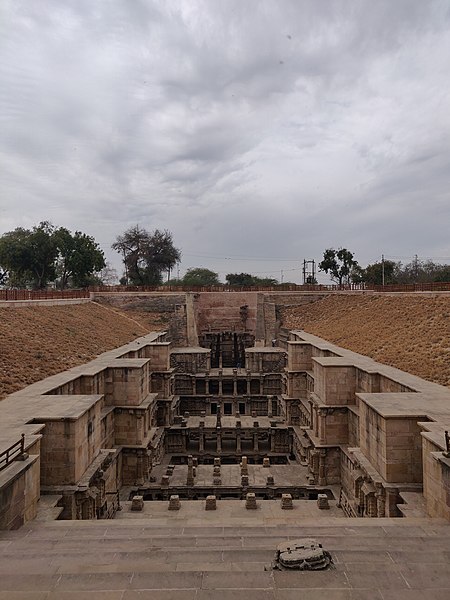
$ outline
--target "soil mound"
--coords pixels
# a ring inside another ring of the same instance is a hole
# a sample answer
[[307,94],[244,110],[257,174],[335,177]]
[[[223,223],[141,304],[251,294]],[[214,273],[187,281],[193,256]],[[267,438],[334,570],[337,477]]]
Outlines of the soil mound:
[[282,325],[290,329],[300,329],[328,340],[347,349],[369,356],[377,361],[411,373],[428,380],[450,387],[450,295],[399,295],[395,296],[381,295],[367,296],[346,294],[328,296],[316,302],[296,307],[292,306],[282,309]]
[[13,392],[53,374],[87,362],[104,352],[120,346],[151,331],[157,331],[163,328],[156,314],[152,323],[147,315],[145,322],[109,308],[93,303],[86,304],[16,308],[0,308],[0,399]]

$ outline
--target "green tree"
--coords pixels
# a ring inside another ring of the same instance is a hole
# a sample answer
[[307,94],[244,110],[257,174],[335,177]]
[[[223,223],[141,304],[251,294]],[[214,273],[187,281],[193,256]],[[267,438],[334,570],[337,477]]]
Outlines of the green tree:
[[238,274],[226,274],[226,280],[229,285],[242,286],[269,286],[278,285],[278,280],[271,278],[262,278],[246,273],[242,273]]
[[34,288],[39,289],[45,288],[48,282],[55,280],[55,264],[58,251],[54,235],[54,227],[51,223],[44,221],[30,230],[18,228],[1,236],[0,241],[0,263],[3,269],[8,272],[10,285],[25,286],[30,285]]
[[66,288],[71,282],[73,287],[85,287],[91,284],[93,275],[103,269],[106,265],[103,252],[95,241],[94,238],[78,231],[73,234],[65,228],[59,228],[54,234],[59,254],[58,256],[57,271],[59,275],[59,281],[61,289]]
[[375,285],[383,285],[383,268],[384,270],[384,282],[386,285],[396,283],[396,264],[394,261],[386,260],[382,262],[377,262],[370,264],[364,269],[362,271],[362,280],[367,283]]
[[354,254],[345,248],[340,248],[337,250],[331,248],[324,251],[323,260],[318,264],[319,270],[326,272],[330,276],[332,280],[341,285],[350,283],[352,277],[352,273],[357,274],[359,266],[357,262],[354,259]]
[[188,269],[182,280],[183,285],[193,285],[204,286],[219,285],[220,283],[217,273],[205,268],[192,268]]
[[125,231],[122,235],[118,236],[112,248],[122,255],[125,269],[125,281],[134,285],[156,285],[161,283],[163,272],[170,271],[181,258],[181,251],[174,247],[172,235],[169,231],[155,230],[152,234],[137,225]]

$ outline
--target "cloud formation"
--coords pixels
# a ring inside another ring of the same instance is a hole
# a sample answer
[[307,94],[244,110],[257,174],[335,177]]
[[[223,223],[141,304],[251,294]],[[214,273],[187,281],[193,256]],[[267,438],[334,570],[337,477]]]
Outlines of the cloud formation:
[[0,233],[46,220],[94,235],[117,268],[121,260],[109,247],[122,230],[137,223],[148,229],[168,228],[183,253],[182,270],[202,265],[220,272],[258,272],[300,283],[302,258],[320,259],[325,247],[344,246],[354,251],[361,264],[386,256],[450,257],[448,227],[450,220],[450,124],[448,113],[450,87],[450,6],[445,0],[397,1],[303,0],[182,0],[164,3],[150,0],[64,0],[3,0],[0,21],[0,164],[1,170]]

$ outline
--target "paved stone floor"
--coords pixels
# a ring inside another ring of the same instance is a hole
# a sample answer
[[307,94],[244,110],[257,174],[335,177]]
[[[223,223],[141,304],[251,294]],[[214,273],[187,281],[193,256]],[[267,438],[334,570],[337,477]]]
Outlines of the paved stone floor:
[[[258,465],[248,464],[249,487],[265,487],[268,476],[274,476],[274,483],[276,487],[305,487],[309,486],[307,478],[308,472],[307,468],[297,463],[286,465],[272,465],[268,468]],[[221,465],[220,477],[222,482],[222,487],[241,487],[241,473],[239,465]],[[213,465],[204,465],[200,464],[196,468],[195,486],[213,486]],[[188,469],[187,465],[176,465],[170,478],[169,483],[169,487],[178,487],[186,485]],[[155,467],[152,473],[156,478],[157,482],[154,484],[149,483],[147,487],[160,487],[161,477],[165,474],[168,463],[164,463]]]
[[[168,512],[167,503],[147,502],[144,513],[130,513],[128,503],[117,520],[111,521],[36,521],[15,532],[0,532],[0,600],[235,600],[240,598],[254,600],[450,600],[450,525],[439,520],[419,519],[350,519],[331,516],[331,511],[319,511],[312,501],[294,501],[294,511],[282,511],[277,501],[263,501],[256,511],[247,511],[239,500],[219,501],[217,511],[204,512],[204,502],[183,502],[180,512]],[[263,570],[271,562],[276,545],[282,540],[304,536],[315,537],[332,555],[336,568],[323,572],[276,572]]]

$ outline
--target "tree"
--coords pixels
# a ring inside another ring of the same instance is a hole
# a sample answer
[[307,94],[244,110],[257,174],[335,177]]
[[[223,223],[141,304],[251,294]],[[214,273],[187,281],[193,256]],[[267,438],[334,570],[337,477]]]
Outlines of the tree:
[[217,273],[205,268],[192,268],[187,271],[182,280],[183,285],[193,285],[204,286],[219,285],[220,283]]
[[97,272],[101,271],[106,265],[103,252],[92,237],[77,231],[72,235],[70,231],[65,228],[60,228],[55,231],[54,235],[59,253],[57,269],[60,279],[59,281],[61,289],[65,289],[71,280],[73,287],[86,287],[92,283],[92,276]]
[[246,273],[242,273],[238,274],[226,274],[226,280],[229,285],[244,286],[271,286],[279,284],[277,280],[272,278],[262,278]]
[[384,284],[388,285],[389,284],[395,283],[396,277],[395,278],[396,265],[395,261],[385,260],[382,262],[377,262],[370,264],[364,269],[362,271],[362,281],[375,285],[383,285],[383,269],[384,271]]
[[70,283],[76,286],[84,286],[88,284],[91,276],[105,266],[103,253],[98,246],[93,238],[77,231],[73,236],[70,231],[64,228],[57,229],[50,223],[45,221],[30,229],[18,228],[0,237],[0,266],[7,275],[9,286],[25,287],[29,286],[40,289],[46,287],[49,282],[54,282],[58,275],[61,287],[65,288]]
[[344,283],[348,284],[352,277],[352,272],[356,275],[359,267],[358,263],[353,259],[354,255],[353,253],[344,248],[340,248],[337,250],[331,248],[325,250],[322,261],[318,266],[320,270],[325,272],[330,275],[331,279],[341,286]]
[[10,285],[24,286],[29,285],[38,289],[45,288],[48,282],[55,279],[55,262],[58,254],[58,250],[54,236],[54,227],[51,223],[44,221],[30,230],[19,228],[5,234],[0,239],[0,263],[3,269],[8,272]]
[[170,271],[181,258],[181,251],[174,247],[171,233],[167,230],[161,231],[156,229],[152,234],[136,225],[116,238],[116,242],[112,245],[113,249],[122,254],[125,268],[125,281],[134,285],[156,285],[161,283],[163,271]]

